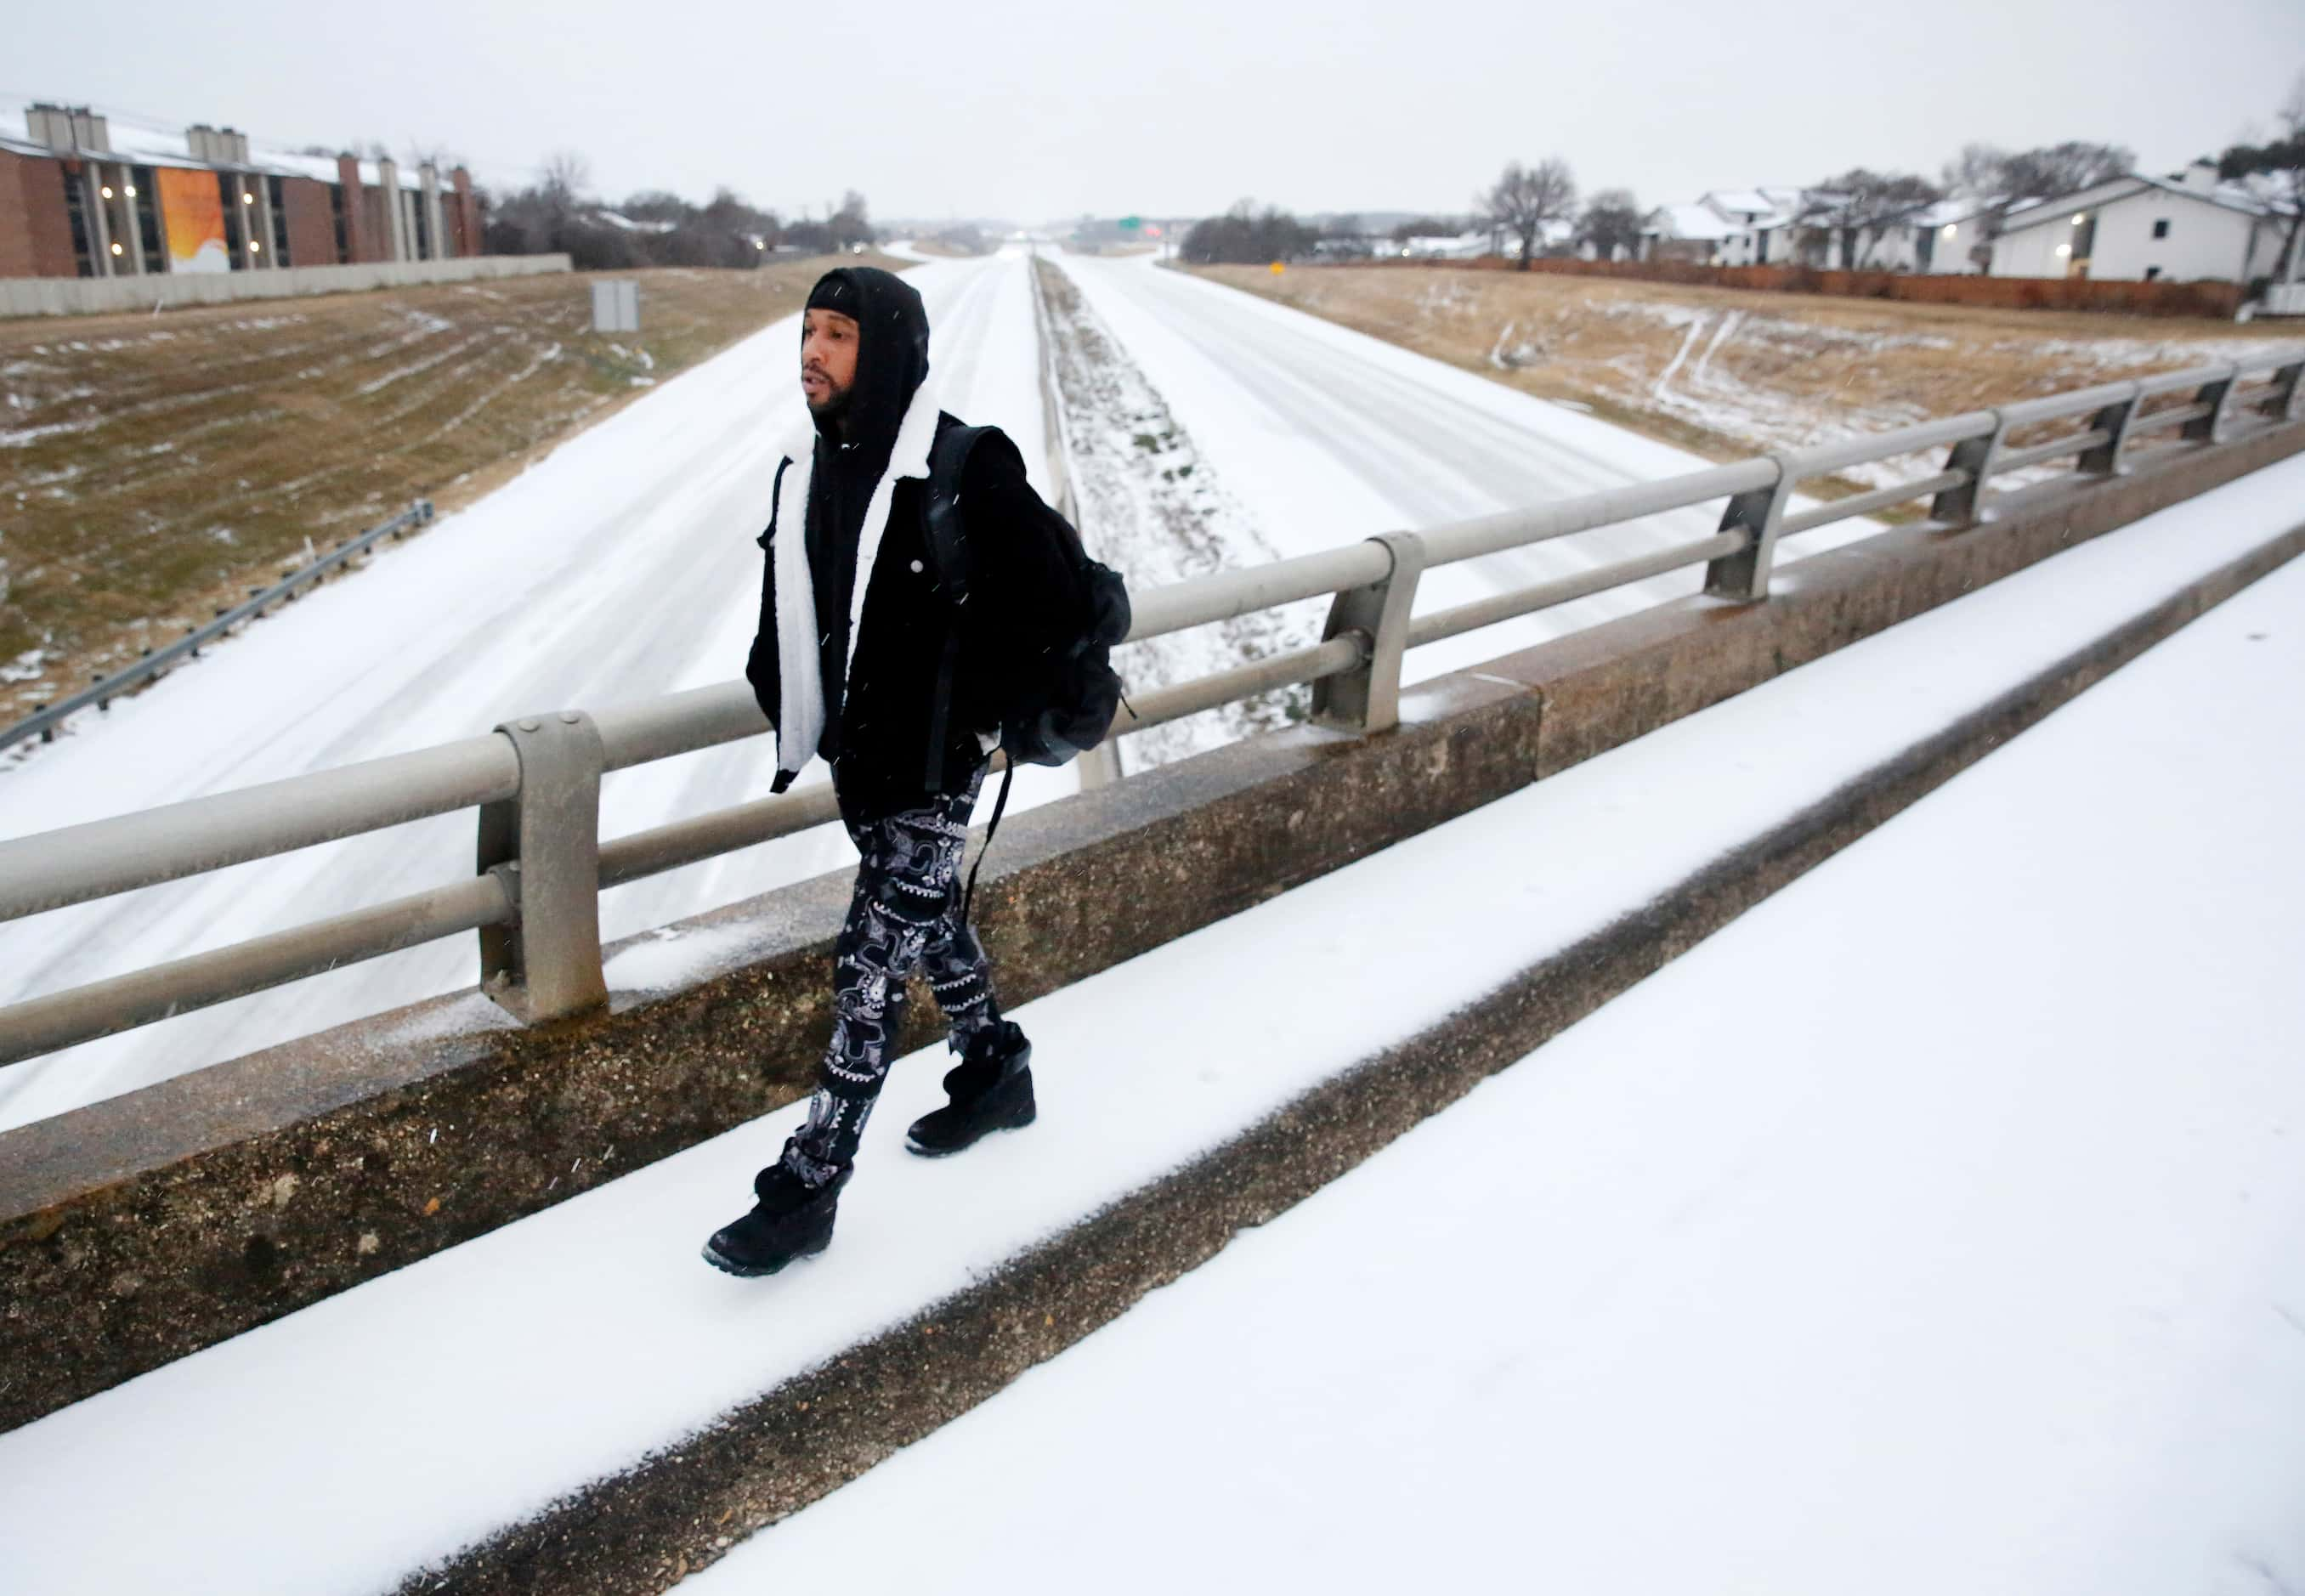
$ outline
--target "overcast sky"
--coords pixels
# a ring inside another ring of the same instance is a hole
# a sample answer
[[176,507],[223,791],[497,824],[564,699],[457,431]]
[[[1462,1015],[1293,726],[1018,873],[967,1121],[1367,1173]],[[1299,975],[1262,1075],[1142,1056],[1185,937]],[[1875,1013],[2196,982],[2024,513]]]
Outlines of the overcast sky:
[[1964,140],[2020,146],[2080,137],[2127,144],[2155,171],[2220,149],[2268,118],[2305,64],[2305,0],[1934,0],[1904,7],[1827,0],[1423,4],[1203,0],[1114,8],[997,0],[871,0],[871,4],[641,5],[570,0],[546,8],[410,0],[385,8],[248,0],[218,7],[114,0],[94,13],[63,5],[11,7],[0,85],[11,100],[48,98],[177,124],[208,119],[286,145],[374,139],[460,150],[485,184],[518,185],[555,149],[581,151],[604,196],[662,186],[701,200],[719,183],[791,214],[860,188],[878,216],[984,215],[1033,221],[1093,214],[1197,215],[1247,196],[1302,210],[1461,208],[1506,159],[1565,156],[1584,189],[1629,185],[1646,205],[1756,183],[1806,183],[1854,165],[1935,172]]

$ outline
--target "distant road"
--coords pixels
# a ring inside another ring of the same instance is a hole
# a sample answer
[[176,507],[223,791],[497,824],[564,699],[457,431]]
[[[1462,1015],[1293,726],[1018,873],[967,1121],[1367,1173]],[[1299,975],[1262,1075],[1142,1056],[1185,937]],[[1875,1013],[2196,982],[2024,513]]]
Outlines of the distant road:
[[[0,776],[0,836],[21,836],[480,734],[521,712],[639,700],[738,676],[755,624],[774,445],[799,416],[796,318],[787,318],[680,376],[563,446],[517,480],[359,573],[289,606],[200,661]],[[0,1002],[47,993],[455,879],[472,871],[475,821],[468,812],[0,927]],[[479,978],[475,939],[459,937],[0,1071],[1,1128],[382,1009],[471,985]],[[907,274],[926,296],[934,331],[931,359],[946,407],[1009,429],[1031,463],[1045,454],[1027,267],[1022,256],[925,264]],[[602,901],[604,935],[624,936],[854,859],[846,839],[830,828],[610,892]],[[603,790],[603,835],[612,836],[767,794],[774,751],[765,739],[609,777]]]
[[[1228,490],[1252,508],[1270,540],[1289,555],[1391,531],[1416,530],[1705,467],[1703,459],[1413,352],[1141,258],[1063,256],[1056,258],[1162,396]],[[1419,588],[1420,614],[1706,536],[1717,530],[1718,510],[1696,510],[1430,573]],[[1419,650],[1408,657],[1411,677],[1435,675],[1698,590],[1697,572],[1675,573]],[[1859,521],[1788,544],[1785,558],[1850,540],[1877,528]]]

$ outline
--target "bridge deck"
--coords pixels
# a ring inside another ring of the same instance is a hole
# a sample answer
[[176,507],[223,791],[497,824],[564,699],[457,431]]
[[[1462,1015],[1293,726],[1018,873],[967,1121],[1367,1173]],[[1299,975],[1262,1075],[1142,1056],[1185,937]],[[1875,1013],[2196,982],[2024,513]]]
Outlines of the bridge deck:
[[[740,1204],[751,1170],[775,1148],[787,1116],[738,1132],[0,1438],[0,1541],[27,1588],[59,1592],[239,1584],[302,1590],[373,1588],[617,1469],[982,1277],[1009,1257],[1226,1140],[1316,1083],[1459,1008],[2088,641],[2295,521],[2305,488],[2305,460],[2278,466],[2054,560],[1024,1010],[1044,1074],[1042,1125],[948,1164],[922,1165],[896,1151],[903,1125],[935,1097],[933,1060],[901,1063],[829,1255],[770,1283],[735,1283],[694,1261],[696,1244]],[[1744,1048],[1833,995],[1815,972],[1840,954],[1828,936],[1778,942],[1734,1003],[1674,1008],[1674,1050],[1720,1064],[1692,1077],[1735,1103]],[[1564,1215],[1606,1205],[1606,1184],[1552,1199]],[[1875,922],[1898,919],[1894,902],[1867,905]],[[1653,1078],[1628,1065],[1627,1094]]]

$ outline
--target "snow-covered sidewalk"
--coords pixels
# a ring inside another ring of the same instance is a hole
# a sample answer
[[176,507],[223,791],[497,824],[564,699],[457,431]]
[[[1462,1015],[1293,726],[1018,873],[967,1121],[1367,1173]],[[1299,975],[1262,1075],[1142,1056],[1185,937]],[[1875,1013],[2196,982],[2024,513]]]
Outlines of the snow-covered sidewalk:
[[2010,1596],[2278,1592],[2305,1581],[2305,561],[2247,590],[1307,1201],[986,1403],[687,1582],[699,1596],[819,1587],[877,1592],[1469,1591]]
[[[938,1055],[900,1062],[829,1255],[769,1282],[730,1281],[694,1260],[700,1240],[744,1205],[750,1172],[774,1150],[793,1111],[723,1137],[0,1438],[0,1541],[11,1580],[44,1593],[146,1589],[370,1591],[641,1456],[975,1280],[1022,1250],[1178,1167],[1397,1039],[1414,1034],[1699,870],[1708,862],[2293,522],[2305,495],[2303,459],[2271,469],[2071,553],[1021,1010],[1042,1072],[1042,1125],[949,1163],[921,1163],[897,1151],[905,1124],[937,1099]],[[1672,1047],[1719,1065],[1690,1075],[1730,1112],[1739,1094],[1740,1030],[1806,1026],[1826,998],[1815,973],[1856,940],[1856,922],[1773,950],[1735,1005],[1688,1011]],[[1630,1140],[1654,1102],[1637,1059],[1620,1079],[1601,1068],[1588,1089]],[[1862,1156],[1895,1138],[1863,1103],[1805,1135],[1847,1140]],[[1722,1179],[1782,1150],[1722,1139]],[[1428,1305],[1426,1348],[1456,1359],[1442,1305]],[[1570,1184],[1557,1201],[1570,1214],[1621,1194]],[[2191,816],[2204,829],[2242,821],[2204,806]],[[1897,903],[1871,902],[1861,925],[1892,920]],[[1957,1000],[1916,984],[1914,1007]],[[2150,838],[2126,837],[2125,865]]]

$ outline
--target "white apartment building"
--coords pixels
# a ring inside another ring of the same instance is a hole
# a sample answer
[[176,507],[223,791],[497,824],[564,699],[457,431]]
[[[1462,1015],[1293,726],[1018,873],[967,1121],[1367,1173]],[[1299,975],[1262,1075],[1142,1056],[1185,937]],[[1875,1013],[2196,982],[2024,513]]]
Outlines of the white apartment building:
[[2219,184],[2214,166],[2198,163],[2173,180],[2131,175],[2014,209],[2005,215],[1991,247],[1990,270],[1994,276],[2141,281],[2248,280],[2279,275],[2289,216],[2237,186]]

